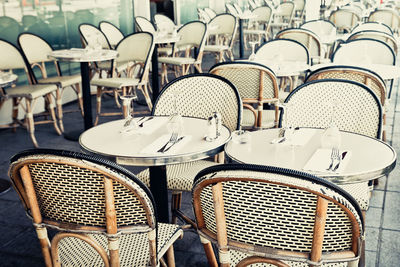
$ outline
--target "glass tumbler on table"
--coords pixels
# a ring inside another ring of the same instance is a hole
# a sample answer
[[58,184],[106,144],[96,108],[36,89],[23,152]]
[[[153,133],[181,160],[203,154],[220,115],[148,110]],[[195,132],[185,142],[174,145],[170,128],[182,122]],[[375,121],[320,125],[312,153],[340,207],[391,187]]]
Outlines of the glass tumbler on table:
[[123,127],[121,131],[129,131],[138,128],[138,124],[136,122],[133,118],[133,109],[132,104],[133,106],[133,100],[137,99],[137,96],[134,90],[133,90],[128,93],[129,94],[120,95],[120,99],[122,99],[123,103],[122,102],[123,110],[123,114],[125,119],[124,122]]

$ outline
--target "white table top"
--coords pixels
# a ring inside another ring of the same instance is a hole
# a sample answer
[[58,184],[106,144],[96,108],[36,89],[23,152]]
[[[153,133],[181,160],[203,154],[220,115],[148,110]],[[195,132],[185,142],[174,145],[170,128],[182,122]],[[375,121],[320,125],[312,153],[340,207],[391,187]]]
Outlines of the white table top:
[[19,77],[15,74],[5,72],[1,72],[0,70],[0,87],[7,87],[15,83],[18,78]]
[[329,63],[317,64],[310,67],[311,72],[320,68],[334,66],[352,66],[359,67],[371,70],[372,71],[379,75],[382,79],[387,80],[394,79],[400,77],[400,67],[395,65],[377,64],[371,64],[358,62],[344,63],[334,62],[336,63]]
[[310,65],[303,62],[295,61],[285,61],[279,60],[281,61],[255,59],[253,62],[259,63],[264,65],[272,69],[277,77],[281,77],[296,76],[310,69]]
[[114,50],[108,50],[104,49],[100,50],[90,50],[75,48],[59,50],[52,51],[48,56],[51,58],[54,58],[58,60],[68,61],[75,62],[94,62],[112,60],[118,56],[118,52]]
[[163,44],[174,43],[180,40],[181,37],[178,35],[177,34],[173,34],[166,32],[164,34],[159,32],[158,33],[155,38],[154,42],[156,43],[154,44]]
[[[304,146],[293,146],[286,143],[271,144],[271,140],[278,137],[279,133],[279,129],[264,130],[251,132],[251,141],[246,144],[238,144],[231,141],[226,144],[225,149],[225,153],[233,160],[240,163],[266,165],[293,169],[301,171],[317,149],[321,147],[321,141],[322,129],[302,129],[295,131],[297,135],[304,131],[311,131],[315,132]],[[385,143],[379,140],[361,135],[347,132],[341,132],[341,143],[340,150],[351,151],[351,156],[347,164],[340,173],[324,172],[312,173],[318,176],[338,184],[354,183],[371,180],[388,173],[395,167],[396,161],[396,153],[392,147]]]
[[230,131],[224,126],[222,127],[221,134],[217,139],[211,142],[207,142],[204,138],[207,132],[207,120],[194,118],[183,117],[183,136],[190,136],[189,141],[185,143],[176,151],[169,153],[143,153],[143,150],[163,135],[170,135],[167,128],[168,117],[153,117],[155,118],[143,124],[143,131],[148,127],[154,127],[153,123],[159,124],[158,128],[151,132],[139,134],[127,135],[121,134],[120,130],[124,124],[124,120],[118,120],[102,124],[85,131],[80,137],[79,141],[81,146],[88,151],[110,157],[115,158],[117,163],[124,165],[147,166],[156,166],[193,161],[209,157],[223,151],[223,147],[230,138]]

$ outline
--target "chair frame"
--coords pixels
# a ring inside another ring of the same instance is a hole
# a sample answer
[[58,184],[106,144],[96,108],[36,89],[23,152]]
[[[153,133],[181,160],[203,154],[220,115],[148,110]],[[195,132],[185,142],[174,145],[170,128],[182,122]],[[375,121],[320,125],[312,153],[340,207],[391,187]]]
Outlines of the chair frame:
[[[108,21],[100,21],[98,27],[103,33],[106,37],[111,47],[118,44],[124,37],[125,36],[119,28],[112,23]],[[112,42],[112,40],[116,41],[107,31],[104,27],[108,27],[110,29],[114,29],[116,33],[121,34],[119,35],[123,38],[119,39],[114,45],[114,42]],[[106,25],[108,26],[105,26]]]
[[[252,263],[259,262],[266,262],[278,266],[289,266],[281,261],[283,260],[296,261],[310,264],[312,266],[327,262],[355,261],[362,257],[361,253],[362,249],[362,241],[364,233],[364,222],[362,213],[356,201],[352,196],[337,186],[325,180],[309,174],[297,171],[275,167],[243,164],[227,164],[210,167],[201,171],[196,177],[193,184],[192,196],[194,211],[198,227],[198,232],[202,241],[210,266],[217,266],[217,262],[210,242],[217,244],[219,251],[220,265],[226,267],[230,266],[229,254],[229,249],[235,249],[253,255],[253,257],[248,257],[241,261],[238,266],[247,266]],[[309,192],[317,197],[315,209],[314,233],[312,243],[312,248],[310,252],[289,251],[277,248],[267,246],[254,245],[230,239],[228,235],[224,208],[225,206],[223,195],[223,184],[230,181],[241,181],[270,184],[275,184]],[[325,221],[328,215],[327,212],[329,202],[333,203],[340,207],[349,217],[352,227],[352,245],[350,251],[330,252],[326,254],[322,252],[323,246],[323,239],[325,228]],[[336,193],[348,201],[352,208],[339,199],[331,196],[321,189],[321,191],[316,191],[306,187],[283,182],[255,177],[247,177],[242,172],[235,177],[226,177],[223,171],[239,171],[262,172],[274,174],[281,174],[296,178],[303,179],[307,182],[326,187]],[[203,215],[200,196],[204,188],[212,186],[212,193],[215,215],[215,220],[217,232],[215,233],[211,231],[207,228],[206,221]]]

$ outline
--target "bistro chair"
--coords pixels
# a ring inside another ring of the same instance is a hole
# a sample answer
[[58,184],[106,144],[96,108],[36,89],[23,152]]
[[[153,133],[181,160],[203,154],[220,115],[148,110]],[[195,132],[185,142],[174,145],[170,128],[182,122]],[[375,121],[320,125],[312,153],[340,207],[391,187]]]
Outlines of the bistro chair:
[[366,39],[373,39],[382,41],[388,45],[389,45],[392,50],[393,50],[395,55],[397,55],[398,51],[398,46],[397,41],[394,37],[393,35],[378,31],[369,30],[365,30],[363,31],[359,31],[354,33],[349,36],[347,40]]
[[[101,113],[101,99],[104,93],[111,92],[116,96],[121,94],[124,95],[131,90],[135,93],[137,87],[143,94],[150,111],[152,108],[152,104],[148,90],[149,84],[149,71],[151,62],[151,58],[154,48],[154,44],[153,35],[147,32],[137,32],[129,35],[119,42],[116,48],[119,56],[114,60],[112,62],[110,72],[114,74],[108,78],[93,78],[90,85],[97,87],[97,103],[96,107],[97,113],[95,121],[95,125],[97,125],[100,116],[110,116],[119,114],[121,113]],[[117,70],[119,65],[127,65],[125,76],[119,76]],[[123,110],[127,110],[127,107],[123,105]]]
[[351,9],[339,9],[334,11],[330,14],[329,19],[336,27],[337,31],[343,33],[349,33],[357,24],[361,19],[358,13],[355,11]]
[[239,13],[234,6],[230,3],[226,3],[225,5],[227,13],[231,14],[236,17],[239,17]]
[[169,33],[173,33],[177,28],[173,20],[171,20],[168,16],[161,14],[155,14],[154,17],[154,21],[156,25],[157,29],[158,29],[161,31],[166,31]]
[[[0,51],[2,51],[2,56],[0,59],[0,70],[7,71],[24,70],[28,84],[19,85],[5,89],[1,87],[1,97],[12,100],[12,123],[15,127],[21,124],[26,128],[35,147],[39,146],[35,136],[35,124],[52,123],[58,135],[62,135],[60,129],[57,123],[54,101],[56,102],[57,108],[62,114],[62,107],[59,95],[58,87],[54,84],[38,84],[28,63],[19,49],[8,41],[2,40],[0,38]],[[37,114],[33,114],[44,109],[40,107],[36,107],[36,103],[42,103],[43,99],[47,113]],[[23,124],[19,120],[19,111],[23,110],[25,114]],[[45,115],[45,119],[35,122],[34,118],[38,115]],[[46,117],[50,115],[49,120]]]
[[197,8],[198,19],[203,22],[207,24],[211,21],[211,18],[207,12],[206,12],[201,8]]
[[[207,27],[205,23],[200,21],[193,21],[187,23],[180,28],[177,33],[180,38],[173,46],[173,51],[172,55],[167,57],[163,56],[158,58],[158,62],[162,64],[162,70],[161,77],[162,83],[168,82],[168,66],[170,66],[174,69],[175,77],[188,74],[191,66],[193,66],[198,72],[202,73],[201,63],[202,65],[203,52],[205,44],[207,33]],[[193,52],[194,56],[190,56]],[[183,53],[183,55],[178,55]]]
[[[174,99],[171,94],[176,93],[177,112],[183,116],[207,119],[214,112],[220,113],[222,119],[222,123],[231,131],[239,129],[241,120],[242,108],[242,102],[238,92],[234,85],[225,78],[210,74],[190,74],[178,78],[165,85],[154,105],[151,115],[156,116],[168,116],[174,113]],[[181,205],[182,191],[191,191],[193,180],[196,174],[204,168],[218,164],[209,160],[200,160],[186,163],[166,165],[167,177],[167,185],[168,189],[172,190],[172,221],[176,223],[178,215],[186,221],[195,225],[190,219],[179,210]],[[148,168],[138,174],[138,178],[148,186],[150,182]],[[218,162],[223,163],[224,159],[221,153],[218,158]]]
[[226,13],[220,14],[216,16],[209,22],[208,26],[211,28],[215,27],[216,29],[212,32],[215,37],[215,44],[205,44],[203,52],[206,53],[214,53],[216,56],[216,61],[221,62],[225,61],[225,54],[232,61],[234,60],[233,51],[233,46],[237,30],[236,19],[233,15]]
[[1,38],[13,44],[17,44],[17,40],[19,33],[23,30],[21,25],[18,22],[18,21],[11,17],[7,16],[4,15],[0,17],[0,34]]
[[[300,62],[308,64],[310,63],[310,58],[308,50],[304,45],[299,42],[295,40],[283,39],[275,39],[265,43],[256,50],[255,55],[255,60],[266,60],[270,62],[281,61],[291,61]],[[298,77],[292,77],[282,77],[280,81],[280,87],[279,98],[283,101],[289,93],[285,92],[286,83],[287,79],[289,83],[289,92],[294,88],[297,83]]]
[[[376,95],[380,101],[381,105],[383,108],[383,126],[387,125],[386,124],[386,108],[387,110],[386,101],[386,86],[383,79],[379,75],[372,71],[368,69],[359,67],[351,66],[331,66],[318,69],[310,73],[306,78],[305,82],[309,82],[314,80],[329,79],[338,79],[349,80],[357,82],[365,85],[371,89]],[[382,135],[382,139],[386,142],[386,133],[385,128],[383,128]]]
[[[381,139],[382,123],[382,107],[380,101],[374,92],[366,86],[360,83],[348,80],[332,79],[326,79],[322,80],[317,80],[306,83],[298,87],[290,93],[284,102],[289,104],[290,109],[285,117],[287,118],[287,123],[295,127],[303,127],[326,128],[330,125],[332,116],[333,116],[335,125],[341,130],[364,135],[374,138]],[[368,182],[354,184],[342,185],[340,186],[351,194],[358,202],[362,210],[367,211],[369,203],[369,191]],[[331,105],[332,101],[336,102],[335,112],[333,115]],[[280,125],[282,125],[283,116],[283,112],[280,113]]]
[[271,30],[271,24],[273,20],[273,12],[271,8],[267,6],[263,6],[253,9],[252,14],[256,17],[250,20],[249,23],[248,28],[244,30],[245,37],[246,37],[250,40],[256,39],[256,41],[259,45],[263,42],[267,40],[271,39],[272,35]]
[[305,4],[306,0],[293,0],[294,4],[295,4],[293,22],[293,26],[297,26],[303,23],[305,19]]
[[397,33],[399,29],[400,19],[400,17],[397,11],[393,9],[389,8],[384,8],[380,9],[376,9],[375,11],[371,12],[368,18],[368,21],[373,22],[379,22],[385,24],[390,27],[393,32]]
[[304,45],[308,49],[309,55],[313,64],[316,63],[320,63],[324,57],[325,53],[322,46],[321,42],[318,36],[311,31],[306,29],[296,28],[291,28],[289,29],[285,29],[277,33],[275,37],[277,39],[288,39],[297,41]]
[[323,49],[326,53],[324,58],[329,58],[335,46],[335,44],[338,40],[336,38],[337,34],[335,25],[331,22],[332,21],[321,19],[317,19],[319,20],[313,20],[305,22],[301,25],[300,26],[301,29],[305,29],[311,31],[316,35],[318,36],[321,42]]
[[286,1],[288,2],[283,2],[279,4],[276,8],[278,11],[275,12],[273,22],[271,23],[271,27],[272,35],[275,28],[278,31],[292,26],[295,10],[295,6],[294,2],[290,1]]
[[[273,71],[266,66],[253,62],[227,62],[215,65],[210,68],[210,73],[224,77],[231,82],[237,88],[243,103],[243,117],[241,125],[242,127],[251,128],[267,128],[276,127],[278,124],[279,110],[277,105],[279,101],[277,79]],[[263,109],[264,104],[272,104],[274,109],[268,110]]]
[[[62,96],[66,88],[72,88],[77,96],[78,104],[83,116],[83,101],[80,87],[81,77],[79,74],[75,75],[62,75],[60,66],[58,61],[49,58],[48,56],[53,50],[50,44],[46,42],[43,38],[31,33],[22,33],[18,38],[18,43],[32,69],[36,67],[39,69],[42,78],[37,80],[39,84],[56,84],[59,89],[58,97],[57,101],[62,101]],[[61,110],[57,109],[57,114],[59,121],[60,130],[64,132],[63,119],[63,115]],[[52,63],[56,72],[56,76],[48,77],[48,64],[45,63]]]
[[212,19],[217,16],[217,13],[212,9],[208,7],[205,7],[203,10],[207,13],[210,18],[211,19]]
[[[303,172],[274,167],[242,164],[227,164],[206,168],[196,175],[192,191],[192,200],[199,235],[204,247],[210,266],[272,266],[265,263],[280,266],[356,266],[362,257],[362,241],[364,237],[364,219],[358,203],[347,192],[330,182]],[[211,243],[217,245],[219,262],[217,262]],[[253,263],[264,263],[263,265],[250,265]]]
[[115,47],[124,37],[124,35],[119,28],[110,22],[106,21],[101,21],[99,24],[99,28],[103,33],[106,37],[110,45],[115,48]]
[[393,35],[393,32],[390,27],[383,23],[371,21],[367,22],[366,22],[359,24],[352,29],[351,33],[353,34],[357,32],[369,30],[373,31],[377,31],[384,32],[388,34]]
[[[69,151],[46,149],[36,149],[21,152],[11,158],[9,175],[27,213],[31,219],[36,231],[41,247],[46,266],[158,266],[162,256],[167,255],[169,264],[174,267],[173,244],[183,233],[179,226],[157,222],[157,213],[150,190],[133,174],[124,168],[103,158]],[[47,231],[53,229],[57,231],[50,243]]]

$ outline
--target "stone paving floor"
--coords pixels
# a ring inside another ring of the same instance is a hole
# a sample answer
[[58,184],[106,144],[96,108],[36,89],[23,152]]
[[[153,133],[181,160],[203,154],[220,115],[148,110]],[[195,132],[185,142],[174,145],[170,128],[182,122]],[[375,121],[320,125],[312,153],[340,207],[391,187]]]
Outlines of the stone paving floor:
[[[400,170],[398,162],[396,167],[388,177],[381,178],[379,184],[373,192],[369,209],[366,215],[366,266],[400,266]],[[21,203],[13,189],[0,196],[0,266],[11,266],[15,267],[24,266],[44,266],[39,244],[31,222],[26,215]],[[0,178],[8,179],[7,172],[10,157],[19,151],[33,147],[26,130],[18,128],[15,133],[6,129],[0,130]],[[182,240],[178,240],[175,246],[175,253],[177,266],[207,266],[206,258],[197,234],[192,231],[186,231]],[[396,84],[390,104],[387,120],[387,140],[396,150],[398,154],[400,151],[400,112],[399,97],[397,92],[398,84]],[[79,143],[69,141],[57,135],[52,127],[41,125],[36,127],[36,136],[40,145],[47,148],[54,148],[80,151]],[[65,129],[72,129],[82,124],[82,119],[77,111],[64,114]],[[183,208],[187,213],[191,213],[190,195],[184,193]],[[115,109],[115,104],[111,96],[104,104],[104,109]],[[142,114],[147,112],[144,106],[136,106],[136,110]],[[65,106],[66,110],[76,109],[76,103],[71,103]],[[213,64],[212,59],[206,56],[206,69]],[[115,118],[101,118],[101,123]],[[136,173],[141,170],[138,168],[129,168]],[[93,96],[92,101],[96,101]]]

